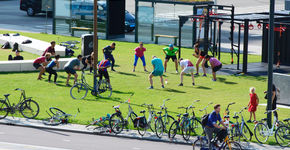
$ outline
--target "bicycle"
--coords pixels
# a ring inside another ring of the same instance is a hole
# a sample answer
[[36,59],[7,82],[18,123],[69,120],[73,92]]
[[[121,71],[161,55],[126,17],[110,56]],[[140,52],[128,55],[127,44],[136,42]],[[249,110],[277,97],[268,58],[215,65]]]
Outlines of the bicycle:
[[[235,141],[239,141],[240,143],[240,138],[243,137],[246,142],[251,141],[253,134],[246,123],[243,117],[243,111],[247,109],[249,107],[244,107],[244,108],[239,111],[241,112],[235,113],[236,114],[232,117],[235,119],[236,119],[236,123],[232,124],[231,133],[231,139],[233,140],[235,137]],[[242,116],[241,117],[241,122],[238,121],[239,117],[238,115]]]
[[207,109],[209,106],[209,105],[213,104],[213,102],[209,102],[207,106],[202,109],[198,110],[201,112],[205,111],[204,115],[205,115],[209,114],[207,113]]
[[101,133],[106,132],[112,133],[111,132],[111,130],[108,123],[105,122],[109,122],[111,116],[112,115],[108,114],[105,116],[101,117],[97,119],[92,118],[94,119],[92,119],[93,121],[89,123],[86,127],[87,128],[91,127],[92,126],[96,126],[92,129],[94,130],[98,130],[99,129],[102,131],[100,131]]
[[[277,128],[281,125],[283,125],[283,123],[278,120],[274,114],[274,119],[272,123],[272,128],[271,126],[270,130],[267,124],[267,118],[263,118],[260,123],[257,123],[254,128],[254,133],[256,138],[258,142],[262,144],[266,142],[267,142],[267,141],[269,137],[269,136],[273,136],[275,132],[274,133],[275,128],[277,131]],[[274,112],[280,109],[276,109],[274,110],[268,110],[265,114]]]
[[168,114],[167,107],[165,106],[165,102],[171,99],[165,99],[164,101],[163,99],[163,104],[160,106],[162,110],[164,111],[164,115],[162,116],[161,117],[162,111],[156,113],[159,115],[156,120],[155,123],[155,130],[157,137],[161,138],[163,134],[163,132],[168,132],[169,128],[173,121],[175,121],[175,120],[172,116]]
[[223,120],[227,128],[230,128],[229,124],[233,124],[234,123],[230,121],[230,114],[229,107],[234,104],[236,103],[234,102],[230,103],[229,103],[226,108],[224,115]]
[[156,117],[157,119],[157,115],[155,113],[154,109],[153,104],[143,104],[140,106],[146,106],[148,110],[149,116],[148,114],[148,119],[146,119],[145,112],[147,111],[143,110],[139,112],[144,115],[140,117],[138,117],[136,118],[136,122],[134,122],[135,126],[136,128],[137,126],[138,133],[142,136],[144,136],[147,130],[147,129],[151,128],[149,129],[153,132],[155,132],[153,126],[154,128]]
[[278,144],[282,147],[289,147],[290,141],[290,133],[289,124],[290,118],[285,119],[283,120],[286,124],[283,125],[278,127],[275,133],[275,139]]
[[78,49],[80,48],[75,45],[81,43],[78,41],[65,41],[67,42],[62,42],[58,44],[61,46],[63,46],[70,49]]
[[[52,126],[56,126],[62,124],[67,124],[69,121],[69,117],[73,116],[70,114],[65,113],[65,112],[58,108],[54,107],[50,107],[49,109],[50,113],[47,111],[46,110],[47,114],[51,117],[49,118],[47,118],[42,120],[43,124]],[[78,108],[73,120],[74,120],[78,113],[80,113],[80,112],[79,108]]]
[[80,82],[78,82],[74,85],[73,86],[70,91],[70,94],[73,99],[83,99],[87,96],[88,90],[90,90],[92,95],[97,96],[97,95],[103,98],[107,98],[111,97],[112,93],[112,89],[110,83],[106,82],[108,81],[104,79],[102,80],[98,80],[96,77],[96,90],[98,91],[95,91],[94,87],[89,85],[86,81],[85,76],[86,74],[83,69],[82,72]]
[[[133,110],[130,104],[130,99],[122,103],[128,103],[128,114],[124,120],[124,118],[122,113],[120,109],[120,105],[116,106],[113,106],[114,110],[115,108],[115,113],[111,115],[110,119],[109,120],[109,124],[112,132],[115,132],[113,133],[118,134],[122,132],[125,126],[128,126],[129,122],[129,118],[130,118],[132,123],[137,117],[136,113]],[[133,96],[133,95],[134,94],[130,95]]]
[[13,114],[17,112],[15,111],[19,111],[22,115],[22,116],[26,118],[31,119],[35,118],[39,113],[39,106],[37,102],[33,100],[32,101],[32,97],[26,97],[25,90],[18,88],[16,88],[15,91],[21,91],[21,95],[19,100],[17,104],[11,104],[9,98],[10,94],[6,94],[4,95],[5,99],[0,99],[0,119],[3,119],[7,117],[8,113],[12,113],[12,117],[14,117]]

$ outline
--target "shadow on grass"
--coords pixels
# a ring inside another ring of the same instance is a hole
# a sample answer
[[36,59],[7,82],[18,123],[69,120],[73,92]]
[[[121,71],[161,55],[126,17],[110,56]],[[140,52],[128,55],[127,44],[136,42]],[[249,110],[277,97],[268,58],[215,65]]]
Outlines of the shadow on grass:
[[134,92],[125,92],[117,90],[113,90],[112,92],[114,93],[121,94],[134,94]]
[[207,87],[203,86],[198,86],[195,88],[207,90],[211,90],[212,88]]
[[180,93],[186,93],[186,92],[174,89],[169,88],[165,88],[163,89],[157,89],[160,90],[169,92]]
[[123,75],[130,76],[138,76],[136,74],[123,72],[117,71],[116,73]]
[[226,84],[238,84],[236,82],[226,81],[226,78],[219,77],[218,80],[218,81],[222,82]]

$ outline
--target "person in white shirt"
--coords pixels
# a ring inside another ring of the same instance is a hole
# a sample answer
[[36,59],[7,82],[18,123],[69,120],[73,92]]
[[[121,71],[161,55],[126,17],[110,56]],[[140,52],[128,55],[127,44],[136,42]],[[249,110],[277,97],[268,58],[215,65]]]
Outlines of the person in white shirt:
[[183,86],[183,77],[185,74],[189,74],[190,72],[192,79],[192,83],[193,87],[195,85],[194,78],[194,73],[193,75],[194,70],[194,66],[192,62],[190,60],[186,59],[182,60],[184,59],[182,58],[179,59],[179,64],[181,68],[182,72],[181,70],[180,76],[181,82],[179,85],[179,86]]

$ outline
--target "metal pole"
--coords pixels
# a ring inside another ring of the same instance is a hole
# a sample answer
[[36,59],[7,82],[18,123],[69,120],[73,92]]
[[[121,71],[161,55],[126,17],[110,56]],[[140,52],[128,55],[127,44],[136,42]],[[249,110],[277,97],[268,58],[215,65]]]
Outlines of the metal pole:
[[[268,43],[268,91],[268,95],[267,110],[271,110],[272,108],[272,96],[273,74],[273,60],[274,42],[274,14],[275,4],[275,0],[270,0],[269,23]],[[273,114],[269,113],[267,115],[267,123],[270,128],[271,126],[271,119],[272,115]]]
[[56,34],[56,30],[54,29],[56,29],[56,25],[55,14],[56,8],[55,10],[56,5],[56,1],[55,3],[56,0],[53,0],[53,13],[52,11],[53,15],[53,20],[52,24],[53,22],[52,27],[52,34]]
[[242,72],[246,74],[247,73],[247,69],[248,55],[248,44],[249,28],[249,21],[247,18],[244,23],[244,42],[243,57],[243,68]]
[[[192,47],[194,47],[194,45],[196,42],[196,26],[197,24],[196,19],[194,19],[192,29]],[[194,5],[193,10],[193,15],[196,15],[197,14],[197,10],[196,5]]]
[[221,31],[222,23],[220,22],[218,22],[219,29],[218,30],[218,58],[220,61],[221,58],[221,54],[220,56],[221,50]]
[[204,27],[204,51],[207,55],[208,54],[209,42],[208,37],[209,39],[209,14],[210,6],[205,7],[207,8],[207,12],[205,18],[204,17],[205,22]]
[[179,52],[178,50],[179,56],[177,57],[181,58],[181,44],[182,32],[181,34],[182,30],[181,29],[183,24],[182,23],[183,18],[179,17],[179,33],[178,44]]
[[98,55],[98,34],[97,36],[98,28],[98,24],[97,26],[98,22],[97,20],[98,16],[97,18],[98,10],[98,0],[94,0],[94,21],[93,28],[94,26],[93,33],[93,43],[94,59],[94,80],[93,78],[94,84],[94,90],[96,91],[97,86],[96,88],[97,82],[96,84],[97,73],[98,75],[97,71]]
[[138,7],[139,8],[138,4],[139,6],[139,1],[137,0],[135,2],[135,42],[138,43],[138,38],[139,32],[138,34],[139,30],[139,26],[138,19],[139,21],[138,15],[139,11]]
[[237,29],[239,30],[238,33],[238,53],[237,60],[238,58],[237,63],[237,70],[241,69],[239,68],[240,66],[240,47],[241,33],[241,26],[242,25],[238,24],[239,28]]

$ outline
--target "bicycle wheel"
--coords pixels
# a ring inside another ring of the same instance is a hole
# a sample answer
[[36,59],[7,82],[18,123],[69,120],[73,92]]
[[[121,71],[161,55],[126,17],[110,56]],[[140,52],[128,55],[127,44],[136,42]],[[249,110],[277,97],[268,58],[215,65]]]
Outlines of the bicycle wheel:
[[1,100],[0,103],[0,119],[2,119],[6,118],[9,112],[9,108],[7,103],[5,101]]
[[238,142],[230,141],[229,140],[229,144],[225,144],[225,146],[221,149],[226,150],[242,150],[242,147],[241,146]]
[[208,142],[206,138],[207,137],[200,136],[198,137],[196,137],[198,138],[194,141],[192,147],[193,145],[193,150],[200,150],[204,149],[206,149],[204,150],[209,149]]
[[128,118],[127,122],[128,123],[123,125],[125,126],[126,124],[129,129],[131,127],[134,128],[134,124],[133,121],[137,118],[137,114],[134,112],[132,112],[129,117],[130,117],[131,121],[131,123]]
[[76,83],[71,89],[70,92],[71,97],[74,99],[84,99],[86,96],[88,92],[88,88],[83,84]]
[[157,118],[156,122],[155,120],[155,132],[157,137],[160,138],[162,137],[164,130],[164,125],[162,119],[163,118],[158,117],[160,118]]
[[49,118],[42,120],[45,125],[55,126],[58,125],[62,123],[62,120],[60,118],[52,117],[50,118]]
[[143,136],[145,135],[147,129],[147,125],[143,126],[145,127],[140,127],[140,120],[141,122],[140,118],[137,122],[137,130],[140,135]]
[[54,107],[50,107],[49,109],[52,114],[58,116],[65,116],[63,115],[67,114],[58,108]]
[[172,116],[168,115],[167,114],[167,118],[166,115],[164,115],[163,117],[162,115],[162,120],[164,124],[164,131],[167,132],[168,132],[171,125],[175,120]]
[[204,133],[204,131],[200,121],[199,120],[195,118],[192,122],[191,127],[192,131],[194,135],[194,136],[203,135]]
[[281,126],[276,130],[275,134],[275,138],[277,143],[282,147],[289,147],[290,141],[290,132],[289,127],[285,126]]
[[32,100],[26,100],[21,104],[20,109],[21,110],[19,110],[22,115],[26,118],[31,119],[35,118],[39,113],[40,109],[39,111],[39,107],[38,103]]
[[148,125],[150,126],[150,129],[154,134],[155,130],[155,125],[156,119],[153,115],[153,117],[150,121]]
[[184,121],[183,124],[183,125],[181,129],[182,135],[184,139],[184,140],[188,141],[190,137],[191,131],[191,127],[190,122],[192,121],[188,119]]
[[[252,133],[249,128],[245,123],[242,130],[242,136],[243,138],[246,142],[251,141],[252,137]],[[240,126],[241,127],[242,127],[241,123]]]
[[101,80],[97,86],[98,95],[103,98],[107,98],[111,97],[112,93],[112,88],[110,84],[111,83],[109,83],[105,80]]
[[255,125],[254,132],[256,138],[258,142],[262,144],[266,142],[268,140],[269,136],[269,130],[267,126],[263,123],[259,123]]
[[116,134],[118,134],[122,132],[124,128],[124,120],[122,116],[117,113],[116,113],[112,114],[112,115],[109,121],[109,124],[112,131],[113,132]]
[[235,126],[231,128],[231,139],[234,141],[236,141],[240,142],[241,133],[240,132],[240,128],[239,130],[240,127],[235,124]]
[[178,123],[179,125],[178,121],[174,121],[171,125],[169,129],[168,136],[169,138],[173,138],[176,136],[178,129],[178,125],[179,127]]

